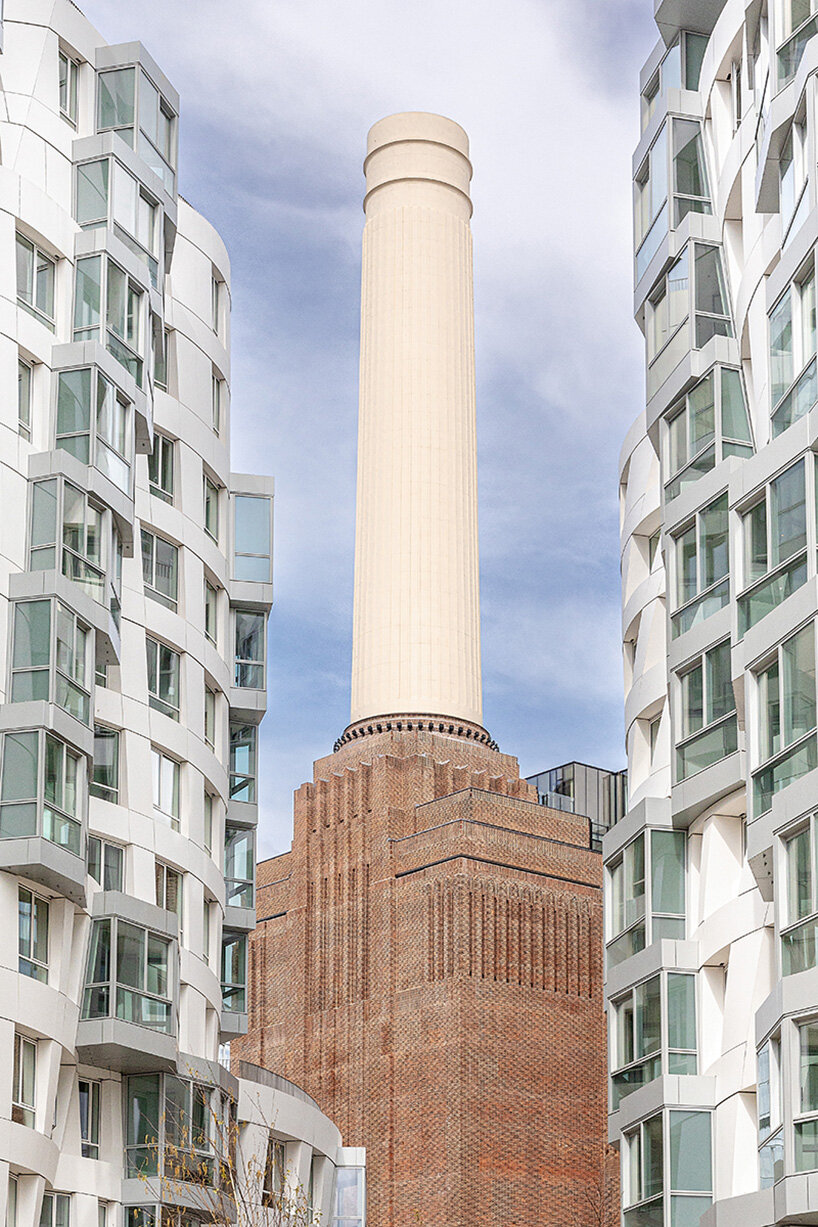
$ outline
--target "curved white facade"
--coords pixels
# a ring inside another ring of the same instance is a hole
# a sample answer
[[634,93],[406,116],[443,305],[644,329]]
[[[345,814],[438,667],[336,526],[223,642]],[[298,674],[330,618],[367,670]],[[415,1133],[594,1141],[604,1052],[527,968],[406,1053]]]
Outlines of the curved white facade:
[[[272,479],[230,472],[230,267],[222,238],[178,194],[176,163],[179,96],[140,43],[109,47],[69,0],[7,0],[2,27],[0,138],[0,376],[6,389],[0,411],[0,917],[0,1063],[7,1073],[0,1101],[0,1179],[7,1223],[24,1227],[140,1227],[195,1216],[205,1187],[217,1181],[221,1126],[237,1119],[239,1149],[258,1145],[259,1114],[219,1059],[219,1047],[247,1028],[247,934],[254,925],[257,733],[266,705],[266,620],[272,600]],[[307,1136],[269,1120],[267,1133],[303,1185],[318,1172],[312,1204],[330,1216],[339,1138],[331,1123],[313,1108]],[[168,1182],[174,1155],[186,1177]]]
[[646,338],[647,406],[628,434],[620,464],[625,701],[630,794],[630,812],[605,838],[611,1138],[622,1152],[623,1223],[659,1225],[812,1222],[818,1210],[818,916],[816,692],[818,385],[816,381],[815,248],[818,238],[815,5],[731,0],[655,0],[660,39],[641,76],[643,131],[635,156],[635,313]]

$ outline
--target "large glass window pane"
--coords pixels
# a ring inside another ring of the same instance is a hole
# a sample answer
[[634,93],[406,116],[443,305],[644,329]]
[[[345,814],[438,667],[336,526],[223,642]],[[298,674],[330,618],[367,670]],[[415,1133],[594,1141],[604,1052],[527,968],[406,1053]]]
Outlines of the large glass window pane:
[[118,983],[140,990],[144,988],[145,974],[145,948],[146,934],[144,930],[120,920],[117,926],[117,979]]
[[695,976],[669,973],[667,979],[668,1015],[668,1048],[673,1049],[695,1051],[697,1047],[695,1005]]
[[686,737],[702,728],[704,724],[704,708],[703,671],[700,664],[684,674],[681,679],[682,697],[682,736]]
[[663,1141],[662,1118],[660,1114],[649,1119],[643,1126],[643,1139],[644,1153],[643,1157],[644,1171],[644,1181],[643,1196],[647,1198],[660,1194],[663,1190]]
[[707,723],[718,720],[735,710],[735,698],[732,684],[731,655],[731,645],[729,640],[708,651],[705,658],[707,674]]
[[810,830],[808,826],[786,842],[788,907],[788,922],[792,923],[811,914],[813,909],[812,862],[810,852]]
[[792,321],[792,302],[791,293],[789,289],[770,314],[770,371],[772,403],[774,407],[790,386],[794,377],[794,363]]
[[82,164],[77,167],[77,193],[76,220],[82,226],[107,223],[108,213],[109,160],[105,158],[97,161]]
[[670,1178],[672,1191],[710,1192],[712,1188],[711,1128],[710,1114],[706,1112],[688,1111],[670,1111]]
[[702,580],[702,588],[707,588],[729,573],[728,535],[728,496],[725,494],[700,513],[700,537]]
[[772,554],[772,565],[776,566],[806,548],[806,499],[804,462],[800,461],[771,482],[770,493],[771,498]]
[[799,1027],[800,1037],[800,1111],[805,1112],[818,1112],[818,1023],[812,1022]]
[[682,534],[676,541],[676,568],[677,590],[677,605],[681,606],[697,594],[697,559],[696,532],[695,528],[691,528]]
[[[99,73],[98,78],[98,129],[127,127],[134,124],[135,102],[135,71],[132,67]],[[127,143],[132,145],[132,136]]]
[[99,255],[80,259],[76,262],[75,275],[74,340],[91,339],[98,330],[101,318],[102,283],[101,279],[102,259]]
[[814,728],[816,723],[815,655],[814,629],[812,624],[784,643],[781,650],[782,660],[782,732],[785,745],[789,745]]
[[722,369],[722,396],[721,405],[723,438],[751,443],[752,439],[741,383],[740,372],[730,369]]
[[686,837],[684,831],[665,831],[653,830],[651,834],[652,906],[654,912],[673,915],[685,915],[685,877]]

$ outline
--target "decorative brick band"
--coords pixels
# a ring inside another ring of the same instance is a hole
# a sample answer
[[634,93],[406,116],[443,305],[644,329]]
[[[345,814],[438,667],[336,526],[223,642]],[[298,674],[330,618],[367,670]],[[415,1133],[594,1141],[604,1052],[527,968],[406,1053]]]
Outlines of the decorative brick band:
[[333,748],[335,752],[350,742],[370,736],[391,732],[426,732],[453,736],[482,745],[493,751],[499,751],[499,746],[483,727],[470,722],[442,716],[410,713],[384,715],[351,724],[335,742]]

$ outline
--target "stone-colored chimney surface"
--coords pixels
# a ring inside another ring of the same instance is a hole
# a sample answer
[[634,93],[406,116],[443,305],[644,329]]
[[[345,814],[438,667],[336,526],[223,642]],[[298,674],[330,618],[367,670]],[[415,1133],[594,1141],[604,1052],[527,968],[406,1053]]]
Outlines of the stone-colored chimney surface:
[[441,116],[409,112],[384,118],[370,130],[367,147],[362,291],[359,435],[351,722],[396,712],[435,714],[482,724],[479,618],[472,253],[470,219],[468,139],[462,127]]

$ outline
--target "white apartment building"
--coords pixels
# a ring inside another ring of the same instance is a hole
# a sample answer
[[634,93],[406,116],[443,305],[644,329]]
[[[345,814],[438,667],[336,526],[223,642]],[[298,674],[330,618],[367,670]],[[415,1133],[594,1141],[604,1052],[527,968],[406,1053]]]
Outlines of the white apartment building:
[[818,748],[816,681],[818,434],[815,251],[818,240],[818,6],[814,0],[654,0],[660,38],[641,75],[642,133],[635,155],[635,313],[646,340],[646,407],[628,433],[621,459],[623,625],[629,802],[627,816],[605,837],[607,998],[610,1032],[610,1138],[621,1151],[623,1222],[630,1227],[729,1227],[818,1222]]
[[247,1028],[247,935],[255,923],[258,730],[266,705],[266,623],[272,600],[272,479],[230,472],[230,269],[220,235],[179,195],[177,179],[178,94],[141,43],[108,46],[70,0],[5,0],[0,59],[0,380],[0,618],[0,1128],[0,1211],[9,1227],[142,1227],[207,1220],[235,1216],[224,1173],[257,1155],[251,1201],[269,1212],[278,1194],[303,1192],[310,1212],[348,1227],[363,1225],[363,1155],[341,1150],[339,1132],[299,1090],[251,1068],[241,1083],[218,1061],[220,1048]]

